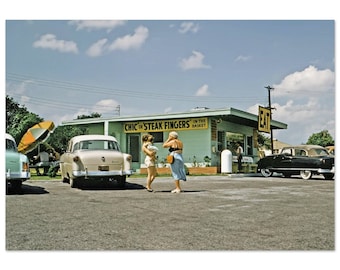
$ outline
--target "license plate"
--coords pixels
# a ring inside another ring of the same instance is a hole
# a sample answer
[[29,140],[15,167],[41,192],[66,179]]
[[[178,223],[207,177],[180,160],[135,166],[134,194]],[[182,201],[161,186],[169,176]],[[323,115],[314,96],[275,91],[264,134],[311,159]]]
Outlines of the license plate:
[[99,165],[98,168],[99,171],[109,171],[109,166],[105,165]]

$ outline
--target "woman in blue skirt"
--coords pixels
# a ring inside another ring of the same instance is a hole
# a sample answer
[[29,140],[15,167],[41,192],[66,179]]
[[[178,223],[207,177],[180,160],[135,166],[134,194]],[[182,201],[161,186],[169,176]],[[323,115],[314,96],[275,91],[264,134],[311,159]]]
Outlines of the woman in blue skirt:
[[183,142],[178,139],[178,135],[177,132],[173,131],[168,134],[169,135],[168,139],[164,142],[163,147],[165,148],[169,148],[169,150],[170,154],[174,156],[174,161],[171,165],[171,167],[172,175],[175,181],[175,189],[170,192],[174,193],[179,193],[181,192],[180,181],[186,181],[186,175],[184,166],[184,162],[182,154],[183,148]]

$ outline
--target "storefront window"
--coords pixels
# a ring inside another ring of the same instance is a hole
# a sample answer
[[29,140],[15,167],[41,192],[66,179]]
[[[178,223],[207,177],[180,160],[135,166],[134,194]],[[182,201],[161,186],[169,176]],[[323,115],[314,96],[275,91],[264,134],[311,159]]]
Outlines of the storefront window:
[[237,145],[238,141],[241,145],[244,151],[245,151],[244,144],[244,135],[239,133],[226,132],[227,148],[228,149],[234,154],[236,154]]
[[163,143],[163,132],[150,132],[150,133],[154,138],[154,143]]

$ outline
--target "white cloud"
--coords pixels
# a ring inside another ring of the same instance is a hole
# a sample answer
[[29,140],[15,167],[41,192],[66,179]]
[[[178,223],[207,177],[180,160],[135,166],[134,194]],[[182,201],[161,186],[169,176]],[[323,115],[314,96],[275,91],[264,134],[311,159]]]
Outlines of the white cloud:
[[184,34],[188,32],[197,33],[199,29],[199,25],[197,24],[192,23],[194,22],[183,22],[180,26],[179,33]]
[[246,62],[250,60],[252,58],[249,56],[239,55],[235,60],[235,62]]
[[108,40],[106,39],[102,39],[90,46],[91,47],[87,50],[86,54],[91,57],[97,57],[102,55],[105,51],[107,46],[104,45],[106,45]]
[[210,94],[209,89],[208,91],[208,86],[209,85],[205,84],[199,88],[196,92],[195,96],[209,96]]
[[117,107],[119,104],[116,100],[110,99],[105,99],[97,102],[92,108],[92,112],[96,112],[101,114],[105,113],[109,113],[116,114],[117,108]]
[[39,40],[38,40],[33,43],[33,47],[47,49],[56,50],[63,53],[76,53],[77,55],[78,51],[77,45],[74,41],[57,40],[55,35],[51,34],[47,34],[42,36],[41,36]]
[[[323,130],[328,130],[333,137],[335,136],[335,96],[334,73],[330,70],[319,70],[312,65],[302,71],[298,71],[288,75],[284,78],[280,84],[273,86],[274,90],[271,91],[274,102],[272,102],[273,112],[273,119],[288,124],[288,130],[275,130],[273,136],[287,143],[295,144],[306,143],[308,139],[313,133],[317,133]],[[258,105],[253,105],[248,111],[258,115]]]
[[315,96],[327,92],[334,91],[335,87],[335,73],[329,69],[323,70],[318,70],[315,66],[310,66],[302,71],[298,71],[288,75],[277,85],[273,85],[274,89],[272,92],[273,96],[290,96],[294,95],[296,98],[296,95],[310,96],[311,95]]
[[123,37],[121,37],[117,39],[110,45],[109,50],[121,50],[125,51],[131,49],[137,49],[141,47],[145,42],[148,37],[149,33],[149,29],[143,26],[139,26],[139,27],[135,29],[135,31],[133,35],[127,35]]
[[186,59],[184,57],[180,62],[180,64],[179,64],[183,71],[184,70],[197,69],[208,68],[212,68],[208,65],[203,64],[204,57],[205,57],[202,53],[197,51],[193,51],[191,56]]
[[76,30],[82,30],[84,29],[90,31],[95,30],[99,30],[106,29],[108,33],[109,32],[110,32],[115,28],[123,25],[127,22],[126,21],[120,20],[76,20],[74,21],[70,21],[69,23],[70,25],[74,25],[76,26]]
[[335,112],[334,107],[330,107],[326,106],[320,102],[317,98],[310,98],[307,103],[303,104],[295,104],[294,101],[290,100],[285,104],[282,105],[278,104],[274,104],[276,109],[273,113],[273,119],[277,119],[288,124],[288,130],[284,131],[277,131],[276,134],[282,134],[289,138],[289,142],[296,144],[302,143],[306,143],[308,139],[313,133],[317,133],[323,130],[328,130],[334,139],[335,131]]
[[164,113],[166,114],[171,112],[173,109],[172,107],[168,107],[164,109]]
[[34,81],[32,80],[25,80],[19,83],[20,84],[14,83],[7,83],[6,86],[6,92],[9,94],[17,95],[21,95],[25,93],[27,89],[27,86],[34,83]]

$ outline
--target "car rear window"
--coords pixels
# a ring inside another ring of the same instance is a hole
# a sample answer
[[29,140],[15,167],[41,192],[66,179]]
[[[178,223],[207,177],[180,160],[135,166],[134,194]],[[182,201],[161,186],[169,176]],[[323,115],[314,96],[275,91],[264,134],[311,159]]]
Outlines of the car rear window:
[[6,140],[6,150],[12,151],[16,152],[17,151],[16,144],[14,141],[7,139]]
[[325,149],[319,148],[313,148],[315,149],[310,149],[309,154],[312,156],[322,156],[329,155],[327,151]]
[[113,141],[103,140],[89,140],[87,141],[83,141],[79,142],[74,145],[74,150],[113,150],[120,151],[120,148],[117,142]]

